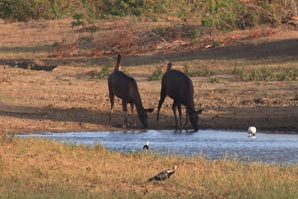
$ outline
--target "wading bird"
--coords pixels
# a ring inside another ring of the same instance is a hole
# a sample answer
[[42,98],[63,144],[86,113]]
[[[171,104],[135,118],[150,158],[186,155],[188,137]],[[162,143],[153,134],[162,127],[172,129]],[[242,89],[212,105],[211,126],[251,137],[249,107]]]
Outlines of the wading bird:
[[149,144],[148,140],[144,146],[143,147],[144,152],[145,151],[150,150]]
[[256,127],[252,126],[248,128],[248,137],[255,138],[256,138]]
[[165,180],[169,178],[170,178],[171,175],[174,174],[177,169],[178,166],[176,164],[173,169],[169,170],[165,170],[161,172],[155,176],[151,178],[148,179],[149,182],[154,180],[159,181]]

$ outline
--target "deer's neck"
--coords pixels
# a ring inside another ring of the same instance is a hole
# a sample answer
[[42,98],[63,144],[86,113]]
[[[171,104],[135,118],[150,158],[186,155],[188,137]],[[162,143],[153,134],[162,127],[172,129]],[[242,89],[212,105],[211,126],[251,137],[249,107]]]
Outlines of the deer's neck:
[[194,111],[195,110],[194,107],[194,101],[192,96],[191,98],[189,98],[186,102],[186,108],[188,113],[190,113]]
[[144,111],[144,109],[140,96],[139,95],[134,99],[134,103],[136,107],[138,113],[142,111],[143,109]]

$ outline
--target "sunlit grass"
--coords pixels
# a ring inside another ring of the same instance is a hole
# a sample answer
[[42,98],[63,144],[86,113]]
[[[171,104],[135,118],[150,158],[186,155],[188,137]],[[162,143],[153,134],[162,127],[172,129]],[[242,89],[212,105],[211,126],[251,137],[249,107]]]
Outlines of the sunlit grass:
[[[92,147],[88,146],[66,145],[52,141],[32,139],[20,140],[15,138],[8,141],[2,138],[0,149],[0,188],[1,198],[120,198],[238,198],[297,198],[298,170],[298,165],[272,165],[259,162],[255,163],[243,163],[236,159],[232,160],[223,159],[219,160],[209,160],[200,156],[188,157],[172,155],[164,156],[157,154],[138,152],[129,154],[110,151],[99,145]],[[161,182],[150,182],[146,180],[163,169],[171,168],[174,164],[178,164],[178,170],[169,180]]]
[[236,75],[242,80],[247,81],[297,81],[298,79],[298,69],[294,67],[290,67],[284,68],[286,67],[280,68],[282,67],[274,68],[268,68],[262,67],[264,68],[257,69],[250,71],[245,71],[241,69],[235,68],[233,72]]

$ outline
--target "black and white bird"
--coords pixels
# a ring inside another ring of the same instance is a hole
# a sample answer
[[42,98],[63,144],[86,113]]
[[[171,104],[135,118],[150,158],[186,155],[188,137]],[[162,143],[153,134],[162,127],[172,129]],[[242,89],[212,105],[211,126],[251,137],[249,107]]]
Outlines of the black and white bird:
[[169,178],[170,178],[171,175],[174,174],[178,167],[176,164],[173,169],[169,170],[165,170],[161,172],[155,176],[151,178],[148,179],[149,182],[154,180],[159,181],[165,180]]
[[144,146],[143,145],[143,150],[146,151],[150,150],[149,144],[148,140]]
[[256,138],[256,127],[252,126],[248,128],[248,137],[252,138]]

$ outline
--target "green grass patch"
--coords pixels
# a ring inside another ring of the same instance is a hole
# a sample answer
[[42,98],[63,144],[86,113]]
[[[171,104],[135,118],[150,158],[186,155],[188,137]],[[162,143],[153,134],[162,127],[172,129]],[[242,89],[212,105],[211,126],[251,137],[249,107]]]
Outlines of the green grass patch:
[[105,63],[100,72],[95,75],[98,79],[106,79],[109,75],[110,74],[111,74],[114,68],[114,63],[109,61]]
[[225,31],[229,30],[238,29],[243,29],[254,26],[258,24],[271,24],[273,25],[278,24],[274,14],[268,16],[268,13],[274,13],[273,7],[266,1],[255,1],[254,3],[248,4],[242,2],[238,0],[210,0],[204,5],[208,8],[208,12],[203,16],[201,22],[204,28],[214,28]]
[[[297,9],[293,4],[291,9],[286,3],[275,1],[271,4],[267,1],[255,1],[248,3],[238,0],[197,0],[193,1],[177,0],[167,0],[163,1],[155,0],[119,0],[109,1],[105,0],[101,1],[81,0],[63,0],[59,1],[43,0],[33,0],[29,1],[23,0],[2,0],[0,10],[0,18],[9,21],[24,21],[44,19],[59,19],[65,17],[73,17],[74,19],[72,26],[79,26],[84,25],[84,22],[93,23],[94,19],[104,18],[129,16],[141,18],[147,18],[157,22],[161,18],[167,19],[171,16],[183,23],[193,20],[200,21],[204,29],[215,28],[221,30],[242,29],[253,26],[263,24],[277,25],[282,18],[289,17],[280,10],[291,10]],[[193,37],[197,37],[197,32],[192,32]]]
[[183,72],[187,75],[192,77],[195,76],[208,77],[214,75],[215,73],[209,69],[207,68],[209,67],[198,67],[194,69],[190,69],[192,68],[188,65],[184,65]]
[[247,81],[297,81],[298,79],[298,69],[294,67],[289,67],[291,68],[263,68],[257,69],[250,71],[237,68],[234,69],[233,74],[237,76],[240,80]]
[[148,77],[148,81],[152,81],[161,80],[163,75],[163,73],[161,67],[156,67],[156,68]]

